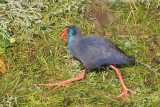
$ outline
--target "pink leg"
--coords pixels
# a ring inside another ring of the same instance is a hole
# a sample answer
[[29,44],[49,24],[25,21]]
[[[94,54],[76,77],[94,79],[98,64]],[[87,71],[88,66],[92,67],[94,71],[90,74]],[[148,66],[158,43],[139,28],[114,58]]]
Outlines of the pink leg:
[[50,93],[54,91],[60,87],[63,86],[65,86],[69,83],[83,79],[86,73],[86,69],[83,70],[81,75],[75,78],[70,79],[56,83],[50,84],[38,84],[41,86],[57,86],[55,88],[49,91]]
[[109,66],[109,67],[115,70],[118,76],[123,89],[123,92],[117,96],[119,97],[124,96],[123,100],[123,104],[126,100],[127,92],[130,92],[135,94],[136,92],[133,91],[126,87],[126,86],[122,78],[122,76],[120,70],[112,65]]

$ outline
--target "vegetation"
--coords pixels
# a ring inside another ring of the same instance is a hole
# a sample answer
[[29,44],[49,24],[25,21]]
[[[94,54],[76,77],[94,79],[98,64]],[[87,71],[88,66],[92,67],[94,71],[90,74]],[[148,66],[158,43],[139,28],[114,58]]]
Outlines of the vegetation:
[[[121,106],[128,107],[132,106],[139,107],[158,107],[160,104],[160,59],[160,29],[159,25],[160,19],[160,14],[158,6],[158,0],[156,0],[149,4],[144,2],[131,3],[119,2],[115,2],[109,3],[104,0],[100,1],[96,0],[92,1],[76,0],[45,0],[41,1],[37,0],[24,0],[18,1],[0,0],[0,58],[4,60],[7,68],[7,72],[1,76],[0,83],[0,107],[7,107],[55,107],[67,106],[72,107],[93,107],[97,106],[101,107],[112,106]],[[61,87],[51,94],[46,93],[54,87],[39,87],[38,84],[43,83],[52,83],[75,77],[81,73],[82,65],[69,54],[67,47],[67,40],[61,40],[60,35],[65,26],[75,24],[81,28],[84,35],[95,34],[99,34],[111,40],[126,53],[136,58],[136,65],[127,65],[120,68],[126,85],[138,93],[134,95],[128,94],[126,103],[122,104],[120,99],[109,96],[106,94],[118,95],[122,90],[116,74],[113,70],[104,70],[92,72],[88,72],[84,80],[72,83],[67,87]],[[17,40],[14,42],[13,38]]]

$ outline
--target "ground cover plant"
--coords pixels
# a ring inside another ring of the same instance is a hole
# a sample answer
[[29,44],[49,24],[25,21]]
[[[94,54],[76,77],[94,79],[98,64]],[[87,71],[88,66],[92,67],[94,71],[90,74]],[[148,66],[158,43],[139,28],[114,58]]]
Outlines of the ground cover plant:
[[[160,59],[160,26],[159,28],[160,20],[160,16],[158,0],[150,2],[146,1],[142,2],[121,2],[117,0],[116,2],[108,2],[105,0],[83,1],[85,0],[42,0],[44,1],[36,0],[31,1],[29,0],[17,1],[0,0],[0,57],[4,62],[6,66],[7,72],[1,72],[0,83],[0,106],[3,107],[51,107],[92,107],[121,106],[128,107],[132,106],[139,107],[158,107],[160,104]],[[70,78],[75,77],[81,73],[82,65],[71,56],[67,48],[67,40],[61,40],[60,35],[65,26],[75,24],[81,28],[83,34],[86,35],[95,34],[103,36],[111,40],[126,53],[136,58],[136,62],[134,66],[132,65],[124,66],[120,68],[125,82],[127,86],[138,93],[134,95],[128,94],[126,103],[122,104],[120,99],[114,98],[106,95],[109,94],[118,95],[121,91],[121,86],[116,74],[113,70],[107,70],[95,71],[87,73],[84,80],[72,83],[67,87],[62,87],[51,94],[46,93],[53,87],[40,87],[36,84],[43,83],[53,83]],[[12,41],[14,37],[15,41],[13,43]]]

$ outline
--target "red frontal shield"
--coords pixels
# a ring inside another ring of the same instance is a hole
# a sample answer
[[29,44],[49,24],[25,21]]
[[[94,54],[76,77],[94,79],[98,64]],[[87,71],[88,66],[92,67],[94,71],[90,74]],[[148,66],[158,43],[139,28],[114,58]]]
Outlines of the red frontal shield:
[[62,38],[66,38],[68,34],[68,28],[65,28],[61,34],[60,38],[61,37]]

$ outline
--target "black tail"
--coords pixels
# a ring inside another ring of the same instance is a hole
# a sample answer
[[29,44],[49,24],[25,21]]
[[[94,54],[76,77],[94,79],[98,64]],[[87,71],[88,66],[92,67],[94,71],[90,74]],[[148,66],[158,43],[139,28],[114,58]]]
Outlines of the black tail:
[[129,60],[130,61],[128,62],[135,63],[135,58],[131,56],[128,56]]

